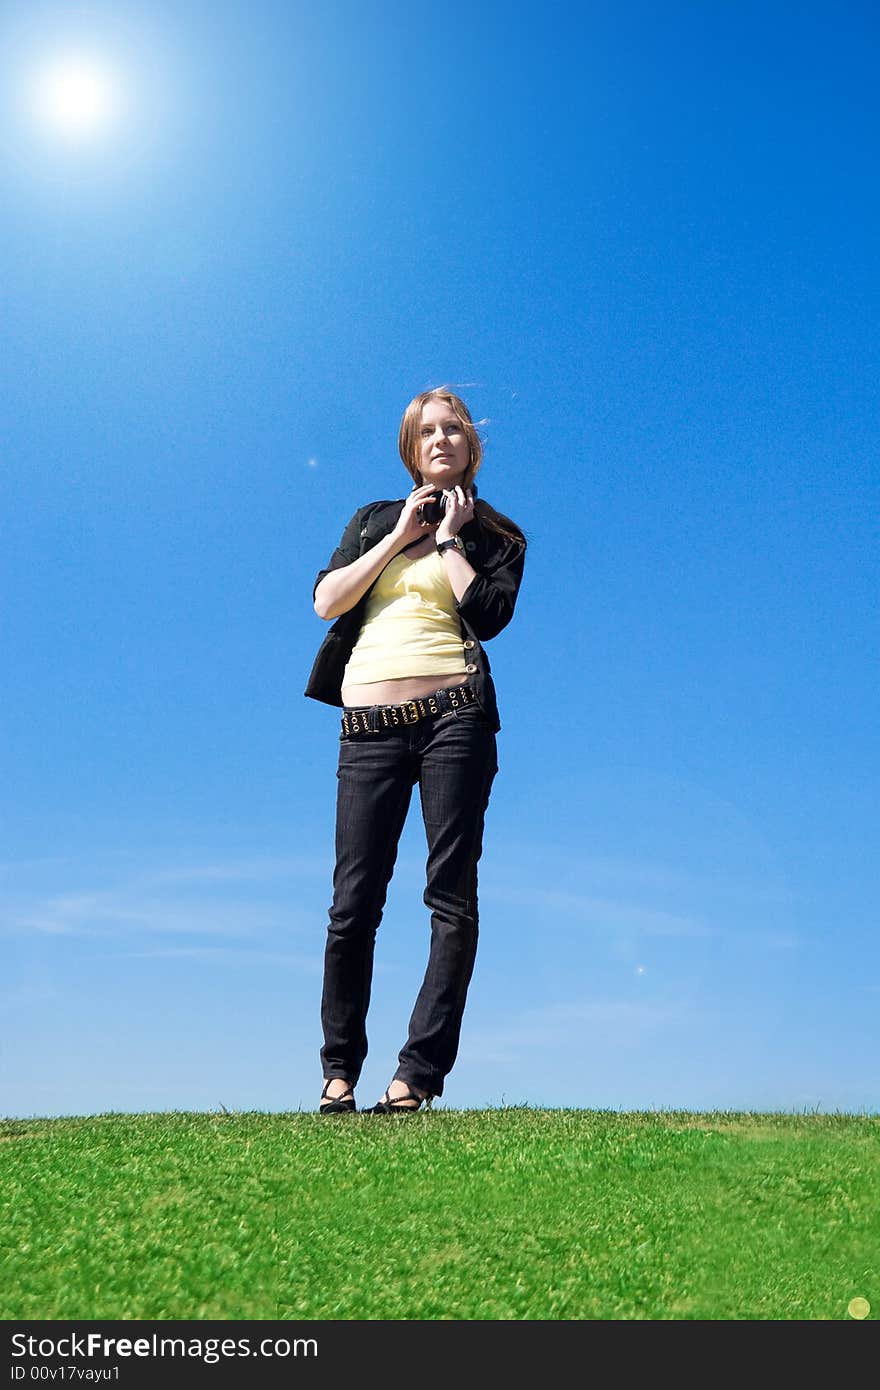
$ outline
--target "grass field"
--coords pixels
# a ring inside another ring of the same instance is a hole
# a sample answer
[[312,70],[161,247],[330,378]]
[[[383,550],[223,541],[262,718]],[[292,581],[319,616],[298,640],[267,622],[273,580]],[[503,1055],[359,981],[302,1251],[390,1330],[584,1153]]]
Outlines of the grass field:
[[0,1200],[4,1209],[0,1316],[4,1319],[453,1319],[457,1320],[706,1319],[841,1319],[853,1297],[870,1301],[870,1319],[880,1314],[880,1116],[545,1110],[515,1107],[489,1111],[437,1111],[405,1118],[262,1113],[125,1115],[3,1122],[0,1126]]

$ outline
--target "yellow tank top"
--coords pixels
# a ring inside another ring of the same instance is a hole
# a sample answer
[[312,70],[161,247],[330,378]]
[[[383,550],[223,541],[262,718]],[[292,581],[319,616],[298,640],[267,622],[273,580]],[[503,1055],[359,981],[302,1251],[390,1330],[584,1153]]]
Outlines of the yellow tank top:
[[370,591],[361,630],[343,674],[342,684],[359,684],[411,676],[453,674],[465,669],[463,641],[453,593],[442,558],[435,550],[414,559],[400,553],[385,567]]

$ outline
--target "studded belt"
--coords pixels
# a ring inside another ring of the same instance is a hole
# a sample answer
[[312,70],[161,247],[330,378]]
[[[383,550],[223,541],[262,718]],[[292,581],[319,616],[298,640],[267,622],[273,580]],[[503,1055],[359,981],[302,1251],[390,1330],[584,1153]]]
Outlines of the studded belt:
[[349,736],[374,732],[410,725],[424,719],[446,714],[477,702],[476,692],[470,684],[465,684],[458,686],[441,688],[429,695],[395,705],[380,705],[361,708],[346,708],[342,718],[342,731],[345,736]]

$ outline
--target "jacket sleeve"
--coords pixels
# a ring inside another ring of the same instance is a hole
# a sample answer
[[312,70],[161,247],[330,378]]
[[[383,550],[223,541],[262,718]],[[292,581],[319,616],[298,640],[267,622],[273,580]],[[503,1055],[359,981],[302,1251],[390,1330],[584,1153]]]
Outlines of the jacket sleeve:
[[486,563],[471,582],[462,597],[456,604],[456,609],[480,641],[487,640],[497,635],[511,620],[524,569],[525,547],[521,541],[508,540],[498,556]]
[[333,570],[344,567],[359,558],[360,552],[361,531],[363,516],[366,509],[361,507],[349,521],[337,546],[330,558],[326,567],[319,572],[314,582],[313,589],[313,601],[318,586],[322,579]]

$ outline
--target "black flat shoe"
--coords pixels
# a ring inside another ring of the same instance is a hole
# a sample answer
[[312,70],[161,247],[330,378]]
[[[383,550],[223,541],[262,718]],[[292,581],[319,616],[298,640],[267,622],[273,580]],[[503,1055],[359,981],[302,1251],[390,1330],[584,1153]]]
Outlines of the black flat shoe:
[[[387,1089],[382,1099],[373,1106],[361,1112],[363,1114],[415,1114],[424,1103],[426,1111],[431,1108],[433,1100],[432,1095],[420,1096],[409,1087],[407,1092],[400,1096],[390,1097]],[[415,1100],[415,1105],[409,1104]]]
[[325,1100],[329,1086],[334,1078],[326,1082],[321,1094],[321,1101],[318,1112],[322,1115],[356,1112],[356,1107],[353,1089],[349,1088],[338,1096]]

